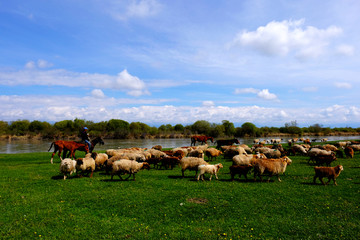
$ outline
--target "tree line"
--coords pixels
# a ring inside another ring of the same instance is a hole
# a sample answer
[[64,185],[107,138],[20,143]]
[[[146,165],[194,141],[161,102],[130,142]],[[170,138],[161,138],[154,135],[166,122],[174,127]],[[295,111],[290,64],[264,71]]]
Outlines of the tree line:
[[104,138],[123,139],[134,138],[147,138],[152,137],[156,138],[167,137],[188,137],[192,135],[204,135],[211,136],[215,138],[222,137],[264,137],[285,134],[301,136],[309,134],[317,136],[328,135],[334,132],[344,132],[352,134],[360,134],[360,128],[353,128],[349,127],[341,128],[336,128],[324,127],[320,124],[315,124],[308,127],[299,127],[296,121],[287,122],[283,127],[257,127],[255,124],[248,122],[243,123],[240,127],[235,127],[233,123],[227,120],[223,120],[220,124],[207,122],[209,121],[201,120],[185,126],[181,124],[172,125],[170,124],[164,124],[158,127],[153,127],[141,122],[129,122],[119,119],[112,119],[108,121],[96,122],[79,119],[73,120],[64,120],[51,124],[45,121],[39,121],[19,120],[10,122],[0,121],[0,136],[26,136],[30,137],[35,136],[47,139],[54,139],[66,137],[75,137],[79,135],[83,127],[88,127],[90,136],[94,137],[101,136]]

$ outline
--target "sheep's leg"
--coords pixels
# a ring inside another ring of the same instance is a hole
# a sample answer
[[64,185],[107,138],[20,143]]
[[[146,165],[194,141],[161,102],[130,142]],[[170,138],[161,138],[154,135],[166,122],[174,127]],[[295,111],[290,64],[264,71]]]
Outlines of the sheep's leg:
[[329,176],[328,181],[326,184],[327,186],[330,182],[332,178],[333,180],[335,185],[337,185],[335,178],[330,177]]
[[211,181],[213,174],[211,174],[209,178],[209,181]]
[[198,174],[197,179],[198,182],[200,178],[200,174]]
[[182,170],[182,178],[184,178],[184,171],[186,170]]
[[133,173],[133,180],[136,181],[135,173]]
[[325,185],[324,181],[323,181],[322,177],[319,177],[320,180],[323,185]]
[[280,175],[277,175],[278,181],[281,182],[281,180],[279,176]]
[[129,176],[124,180],[127,180],[131,177],[132,173],[129,173]]
[[94,177],[93,176],[93,171],[91,171],[90,178]]
[[218,178],[217,173],[215,173],[215,176],[217,180]]
[[316,180],[317,176],[315,175],[313,179],[313,184],[316,184]]
[[64,174],[64,180],[66,180],[67,176],[68,175]]

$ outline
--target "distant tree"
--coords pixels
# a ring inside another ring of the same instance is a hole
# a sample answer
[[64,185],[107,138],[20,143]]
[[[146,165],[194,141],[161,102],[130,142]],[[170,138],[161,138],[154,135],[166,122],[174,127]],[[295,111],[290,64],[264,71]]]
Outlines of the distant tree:
[[212,124],[211,129],[211,131],[209,135],[215,138],[220,137],[225,135],[225,129],[224,125],[214,124]]
[[210,135],[209,134],[211,129],[211,125],[208,121],[202,120],[198,120],[200,121],[196,121],[191,127],[192,132],[198,134]]
[[28,133],[29,129],[30,122],[27,120],[19,120],[11,122],[9,128],[12,134],[20,136],[26,135]]
[[177,124],[174,126],[174,130],[177,132],[183,132],[185,128],[184,127],[182,124]]
[[114,138],[126,138],[130,132],[130,124],[127,122],[123,120],[115,119],[110,119],[107,124],[106,129],[108,132],[112,132],[114,136]]
[[0,135],[8,134],[9,130],[9,126],[8,122],[2,121],[0,121]]
[[322,131],[322,125],[320,124],[315,124],[310,126],[309,125],[308,130],[309,132],[318,134],[319,133]]
[[43,133],[43,134],[52,128],[51,124],[50,124],[47,122],[41,122],[37,120],[33,120],[29,125],[29,131],[36,134]]
[[233,123],[232,123],[227,120],[223,120],[222,122],[223,128],[224,126],[224,131],[225,135],[231,137],[229,136],[234,136],[235,132],[235,128]]
[[246,123],[242,124],[241,129],[241,133],[242,131],[241,135],[244,136],[250,136],[254,137],[257,136],[258,129],[254,124],[249,122],[244,122]]

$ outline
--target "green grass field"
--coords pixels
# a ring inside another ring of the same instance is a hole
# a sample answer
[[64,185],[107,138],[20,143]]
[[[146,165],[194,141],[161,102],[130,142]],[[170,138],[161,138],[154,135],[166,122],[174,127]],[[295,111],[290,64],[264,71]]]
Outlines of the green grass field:
[[54,165],[50,164],[50,153],[32,153],[30,154],[0,154],[0,211],[0,219],[1,239],[360,239],[360,156],[357,152],[354,159],[340,159],[331,165],[343,164],[344,170],[337,180],[338,186],[334,186],[333,181],[327,186],[312,183],[314,172],[313,167],[307,164],[307,157],[297,156],[290,157],[293,161],[279,183],[274,176],[272,182],[266,182],[238,180],[230,181],[229,168],[232,160],[220,158],[212,163],[223,162],[224,168],[220,170],[219,180],[197,182],[194,178],[195,172],[185,172],[186,178],[182,179],[179,166],[173,170],[143,170],[138,173],[135,181],[121,181],[114,175],[114,181],[110,181],[110,176],[101,171],[95,173],[93,178],[70,178],[64,181],[59,171],[60,160],[56,158]]

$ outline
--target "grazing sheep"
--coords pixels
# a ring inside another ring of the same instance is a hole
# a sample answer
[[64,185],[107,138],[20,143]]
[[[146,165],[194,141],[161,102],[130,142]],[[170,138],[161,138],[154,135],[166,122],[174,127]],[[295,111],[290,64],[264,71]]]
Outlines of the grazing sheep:
[[272,150],[268,152],[264,153],[267,158],[280,158],[282,154],[279,150],[275,149],[276,150]]
[[249,155],[237,155],[232,158],[232,164],[235,165],[253,165],[255,164],[256,160],[261,158],[266,159],[266,156],[263,154],[258,154],[252,155],[253,154]]
[[335,147],[336,146],[339,148],[343,148],[343,149],[347,146],[351,144],[351,142],[349,141],[343,141],[335,143]]
[[290,151],[291,149],[290,153],[291,151],[294,155],[295,157],[296,153],[300,153],[301,155],[305,155],[307,154],[307,150],[302,146],[297,144],[295,144],[291,147]]
[[151,155],[151,157],[155,157],[159,158],[161,157],[165,157],[166,155],[165,153],[159,150],[154,149],[150,149],[145,152],[152,154]]
[[360,144],[353,144],[349,146],[355,151],[353,152],[357,151],[360,151]]
[[243,144],[238,145],[243,148],[246,152],[246,153],[251,154],[252,153],[252,149],[248,146],[249,145]]
[[216,158],[222,154],[223,154],[223,152],[217,149],[213,148],[209,148],[205,150],[205,156],[207,156],[208,160],[208,161],[212,161],[213,159],[214,157],[216,161]]
[[335,151],[334,152],[338,150],[338,148],[333,145],[329,144],[327,144],[323,146],[325,150],[331,151]]
[[332,154],[334,152],[330,151],[329,151],[317,148],[313,148],[309,150],[307,154],[310,158],[309,157],[308,163],[310,163],[310,161],[315,162],[316,162],[316,157],[319,156],[328,156]]
[[180,164],[182,171],[182,176],[184,179],[184,171],[188,169],[191,170],[195,170],[196,172],[196,177],[198,170],[198,166],[201,165],[207,165],[210,163],[207,163],[204,159],[200,158],[192,157],[185,157],[180,160]]
[[346,158],[347,157],[353,158],[354,156],[354,152],[353,148],[349,147],[351,146],[346,146],[344,150]]
[[285,172],[287,165],[290,165],[292,161],[291,160],[291,159],[287,157],[282,157],[284,158],[276,159],[258,159],[255,164],[254,167],[254,181],[256,181],[256,176],[258,175],[262,181],[262,175],[265,173],[269,173],[269,177],[268,182],[271,179],[272,175],[277,175],[278,181],[281,182],[279,175]]
[[81,171],[82,175],[83,176],[85,172],[90,173],[90,178],[92,178],[93,174],[93,173],[95,170],[95,160],[93,158],[89,157],[84,157],[86,158],[78,158],[76,161],[76,169],[77,171]]
[[65,181],[67,177],[76,172],[76,161],[69,158],[66,158],[61,160],[60,169],[61,173],[65,174],[64,175],[64,179]]
[[190,157],[204,158],[204,154],[203,150],[199,149],[195,149],[191,151],[190,151],[187,156]]
[[317,165],[321,165],[326,164],[326,166],[330,166],[332,162],[337,160],[335,153],[332,152],[330,155],[320,155],[314,156],[314,160]]
[[243,147],[238,146],[234,146],[234,147],[227,148],[224,152],[224,158],[231,158],[235,156],[236,155],[247,155],[247,153]]
[[327,142],[329,140],[327,138],[323,138],[322,137],[321,142]]
[[128,178],[126,178],[126,180],[132,176],[130,175],[133,175],[133,179],[135,182],[135,173],[136,173],[142,169],[150,169],[150,165],[146,162],[139,163],[135,161],[126,159],[120,159],[122,160],[115,161],[112,166],[111,176],[111,180],[113,180],[113,177],[115,174],[118,175],[121,180],[123,180],[121,176],[121,174],[129,174]]
[[[332,178],[333,180],[335,185],[337,185],[336,180],[336,179],[339,175],[343,169],[343,165],[339,165],[335,167],[314,167],[315,173],[313,180],[314,185],[316,182],[316,178],[320,178],[319,179],[323,185],[328,185]],[[322,179],[322,178],[326,177],[328,178],[328,182],[325,184]]]
[[229,167],[231,176],[231,180],[233,181],[236,174],[239,174],[239,180],[243,174],[245,178],[247,181],[247,176],[248,172],[254,167],[251,165],[233,165]]
[[148,159],[146,159],[145,163],[146,161],[149,165],[153,164],[154,166],[154,168],[158,168],[158,164],[161,162],[162,158],[152,157]]
[[220,163],[213,165],[199,165],[198,167],[199,173],[197,179],[198,182],[201,176],[202,181],[204,181],[204,175],[205,173],[209,173],[210,175],[209,181],[211,181],[212,175],[216,175],[215,176],[217,180],[218,178],[217,174],[220,169],[223,168],[223,165]]
[[174,156],[172,157],[168,156],[170,157],[167,157],[161,158],[160,162],[161,164],[160,168],[165,167],[165,169],[171,168],[171,170],[177,165],[180,163],[180,158]]

